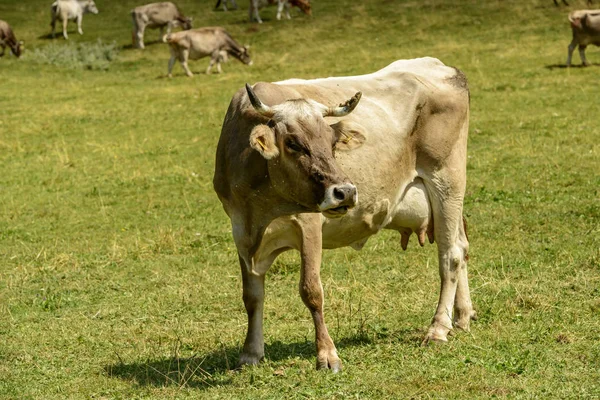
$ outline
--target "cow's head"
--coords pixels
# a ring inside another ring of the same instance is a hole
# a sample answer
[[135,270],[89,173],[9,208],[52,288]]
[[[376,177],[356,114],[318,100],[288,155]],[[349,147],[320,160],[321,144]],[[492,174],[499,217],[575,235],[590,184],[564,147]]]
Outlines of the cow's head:
[[99,11],[94,1],[93,0],[89,0],[86,4],[85,2],[85,12],[94,14],[98,14],[99,12]]
[[241,47],[240,51],[239,58],[243,63],[248,65],[252,65],[253,63],[250,57],[249,50],[250,46],[246,45]]
[[182,29],[184,30],[188,30],[192,29],[192,25],[193,19],[190,17],[180,17],[178,20]]
[[335,107],[328,107],[313,100],[295,99],[271,107],[263,104],[250,86],[245,85],[251,103],[256,111],[269,119],[268,123],[258,125],[252,130],[249,144],[267,160],[270,180],[276,191],[283,197],[298,204],[311,211],[320,212],[331,218],[344,216],[349,209],[355,206],[358,200],[357,189],[338,165],[334,156],[334,149],[343,132],[338,129],[339,123],[331,126],[325,122],[324,117],[329,116],[341,117],[350,113],[357,105],[361,96],[360,91],[342,105]]
[[23,41],[17,41],[15,45],[11,47],[11,50],[13,54],[17,57],[20,57],[22,53],[23,47]]
[[302,12],[310,16],[312,15],[311,5],[309,0],[294,0],[290,2],[292,3],[291,4],[298,7]]

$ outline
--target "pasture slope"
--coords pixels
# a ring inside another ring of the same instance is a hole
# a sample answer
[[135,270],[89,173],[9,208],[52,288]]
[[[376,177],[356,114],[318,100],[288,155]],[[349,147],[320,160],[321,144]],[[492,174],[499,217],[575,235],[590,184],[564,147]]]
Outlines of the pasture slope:
[[[239,0],[241,10],[227,13],[212,10],[213,0],[180,0],[179,5],[197,26],[224,25],[240,43],[250,44],[255,66],[247,67],[234,60],[223,66],[223,75],[203,75],[209,59],[189,63],[197,76],[188,80],[178,64],[173,79],[165,79],[169,49],[149,30],[146,51],[132,50],[129,11],[139,2],[97,0],[100,15],[85,15],[81,37],[70,24],[70,41],[116,43],[122,50],[107,70],[74,70],[32,62],[34,49],[49,46],[49,0],[2,0],[0,18],[8,21],[27,48],[22,60],[6,55],[0,62],[0,399],[42,399],[425,398],[600,398],[600,134],[599,125],[600,53],[596,47],[587,51],[593,67],[564,69],[570,32],[566,17],[569,10],[586,7],[584,0],[572,0],[570,7],[555,7],[551,0],[415,0],[397,1],[314,0],[314,18],[296,15],[291,21],[275,21],[275,8],[263,9],[264,25],[247,24],[247,0]],[[312,321],[297,293],[298,257],[290,252],[279,258],[268,277],[265,319],[266,360],[261,366],[230,372],[240,350],[246,326],[239,270],[228,221],[212,189],[214,152],[229,99],[246,82],[370,73],[397,59],[432,55],[466,72],[471,87],[471,121],[466,207],[471,243],[470,272],[473,301],[480,317],[469,333],[457,333],[446,345],[418,346],[435,308],[439,288],[435,246],[419,248],[413,236],[407,252],[401,252],[398,234],[388,232],[372,238],[362,252],[347,249],[325,252],[322,271],[326,295],[326,319],[346,369],[338,375],[315,371]]]

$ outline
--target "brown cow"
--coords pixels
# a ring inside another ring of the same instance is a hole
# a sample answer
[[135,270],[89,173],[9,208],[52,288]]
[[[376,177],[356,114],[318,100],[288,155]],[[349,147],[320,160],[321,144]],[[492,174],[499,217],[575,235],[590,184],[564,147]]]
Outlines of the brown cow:
[[574,49],[578,46],[580,57],[583,65],[585,66],[589,65],[585,56],[585,50],[588,44],[593,44],[600,47],[600,10],[578,10],[570,13],[568,17],[572,30],[572,40],[568,47],[568,56],[566,65],[570,66]]
[[[216,155],[214,188],[231,222],[243,278],[243,298],[248,316],[248,330],[239,364],[257,364],[264,356],[263,327],[264,277],[275,258],[285,250],[299,250],[301,258],[299,294],[312,315],[316,333],[317,367],[340,371],[341,363],[324,321],[320,269],[322,249],[350,246],[359,250],[370,236],[383,229],[400,231],[404,248],[410,233],[415,232],[422,246],[426,235],[437,242],[441,288],[437,309],[423,342],[445,341],[453,327],[467,330],[475,314],[470,297],[467,273],[468,243],[462,216],[466,179],[467,141],[469,121],[469,93],[465,75],[433,58],[397,61],[375,73],[361,76],[305,80],[295,79],[273,83],[258,83],[240,90],[234,96],[225,117]],[[346,100],[340,107],[327,106]]]
[[2,48],[2,52],[0,53],[0,57],[4,56],[7,45],[16,57],[20,57],[22,50],[22,46],[23,42],[17,40],[10,26],[6,21],[0,20],[0,47]]

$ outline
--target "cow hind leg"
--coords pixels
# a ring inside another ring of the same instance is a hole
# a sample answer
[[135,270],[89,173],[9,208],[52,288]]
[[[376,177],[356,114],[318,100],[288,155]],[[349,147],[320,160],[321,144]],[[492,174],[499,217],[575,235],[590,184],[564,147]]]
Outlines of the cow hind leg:
[[458,277],[454,308],[454,316],[453,321],[455,327],[468,332],[470,328],[470,321],[476,319],[476,313],[473,308],[470,294],[467,269],[468,251],[469,244],[466,229],[466,221],[463,216],[462,223],[459,228],[458,243],[463,252],[463,256],[464,262],[458,272]]
[[581,45],[581,43],[578,47],[579,54],[581,59],[582,65],[587,66],[589,65],[585,55],[586,45]]
[[[438,245],[439,270],[441,286],[438,305],[431,324],[424,339],[423,344],[433,341],[446,342],[448,333],[453,329],[453,312],[458,327],[467,330],[469,326],[468,321],[475,316],[471,302],[468,285],[467,264],[468,243],[464,229],[462,218],[462,197],[456,193],[451,197],[447,195],[441,195],[439,190],[431,187],[430,193],[439,193],[431,196],[434,219],[435,240]],[[448,182],[449,187],[453,187],[452,182]]]
[[193,77],[193,73],[191,71],[188,66],[189,50],[184,50],[181,52],[181,56],[180,60],[183,68],[185,72],[188,77]]

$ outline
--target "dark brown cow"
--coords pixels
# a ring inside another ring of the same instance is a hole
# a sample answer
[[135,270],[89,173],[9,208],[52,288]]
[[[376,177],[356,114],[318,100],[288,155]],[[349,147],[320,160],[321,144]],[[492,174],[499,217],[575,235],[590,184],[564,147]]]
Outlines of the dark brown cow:
[[[432,58],[397,61],[375,73],[361,76],[304,80],[296,79],[273,83],[260,83],[237,92],[231,102],[224,121],[216,155],[214,187],[231,222],[243,278],[243,298],[248,316],[248,330],[239,364],[257,364],[264,356],[263,327],[264,277],[275,258],[286,250],[297,249],[301,254],[300,295],[312,315],[315,327],[318,368],[341,369],[341,362],[324,321],[323,306],[324,301],[320,275],[321,249],[349,246],[359,250],[370,236],[385,228],[401,232],[403,248],[413,231],[423,246],[426,235],[437,242],[441,290],[437,309],[423,342],[445,341],[452,327],[468,330],[475,313],[470,298],[467,274],[468,242],[462,216],[466,179],[467,141],[469,121],[469,93],[463,73]],[[328,107],[345,100],[339,107]]]
[[6,47],[9,47],[12,52],[16,57],[20,57],[22,49],[23,42],[17,40],[10,26],[6,21],[0,20],[0,47],[2,48],[2,52],[0,53],[0,57],[4,56]]

